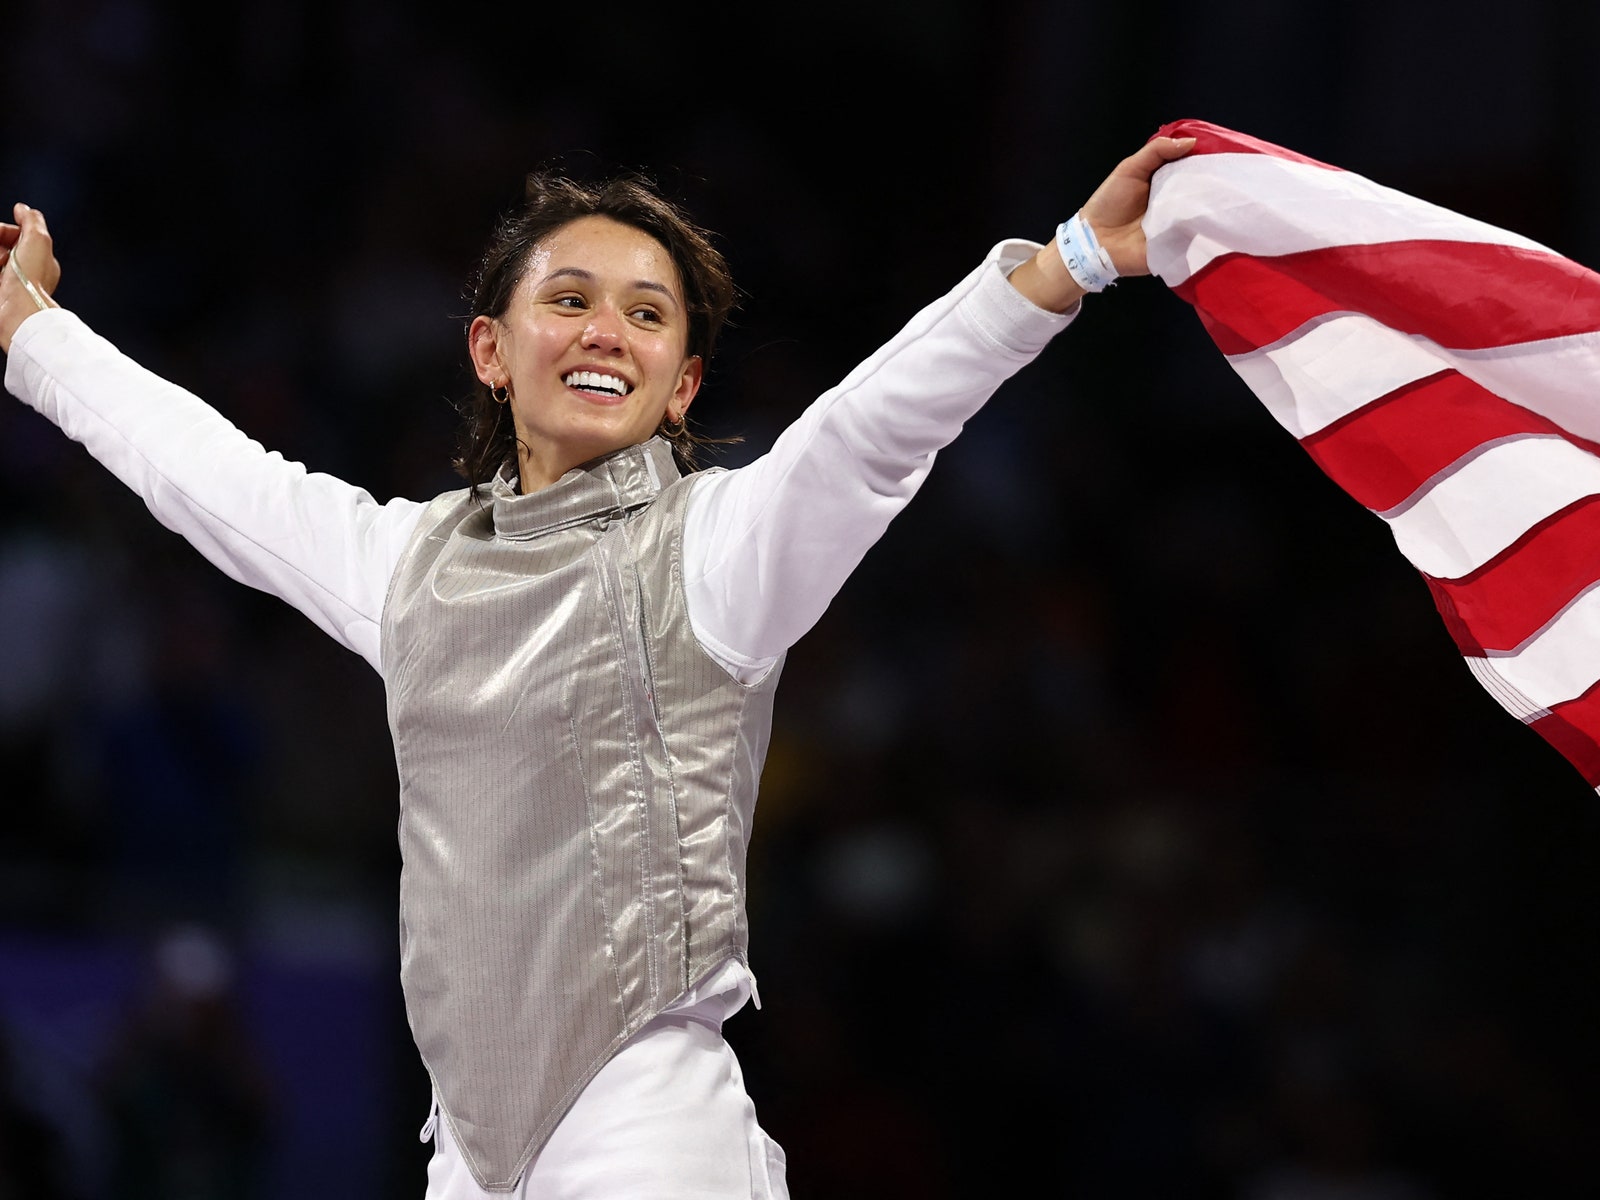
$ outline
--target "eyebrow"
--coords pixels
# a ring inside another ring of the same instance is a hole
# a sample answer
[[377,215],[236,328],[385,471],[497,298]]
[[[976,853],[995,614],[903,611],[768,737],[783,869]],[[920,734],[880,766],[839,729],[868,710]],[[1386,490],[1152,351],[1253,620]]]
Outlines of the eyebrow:
[[[567,277],[577,278],[589,282],[594,282],[597,278],[593,272],[577,267],[566,267],[556,269],[545,276],[541,283],[547,283],[552,280]],[[675,304],[679,302],[673,292],[666,286],[658,282],[640,279],[632,282],[631,287],[659,293]]]

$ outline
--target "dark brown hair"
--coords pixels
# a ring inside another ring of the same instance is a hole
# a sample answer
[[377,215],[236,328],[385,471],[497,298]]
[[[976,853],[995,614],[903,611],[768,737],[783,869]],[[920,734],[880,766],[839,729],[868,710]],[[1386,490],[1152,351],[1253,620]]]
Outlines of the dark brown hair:
[[[692,222],[678,206],[661,196],[649,179],[635,174],[620,175],[596,184],[585,184],[551,172],[537,172],[528,176],[524,204],[500,220],[474,275],[468,325],[478,316],[503,319],[534,250],[543,240],[567,224],[585,216],[604,216],[652,236],[667,250],[679,273],[688,315],[687,351],[709,366],[716,339],[734,304],[735,291],[725,259],[712,243],[709,233]],[[496,404],[487,386],[478,381],[462,409],[465,426],[455,468],[474,487],[490,482],[503,465],[516,460],[516,435],[505,404]],[[669,438],[683,468],[697,470],[696,450],[731,439],[712,439],[690,432],[686,424],[670,429],[664,420],[658,432]]]

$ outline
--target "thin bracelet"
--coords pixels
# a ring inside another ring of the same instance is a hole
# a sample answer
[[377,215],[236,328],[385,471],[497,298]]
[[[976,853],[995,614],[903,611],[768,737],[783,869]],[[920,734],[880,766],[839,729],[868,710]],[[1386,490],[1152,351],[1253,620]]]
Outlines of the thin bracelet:
[[44,310],[50,307],[45,298],[34,283],[22,269],[18,260],[15,248],[7,255],[11,269],[39,310]]

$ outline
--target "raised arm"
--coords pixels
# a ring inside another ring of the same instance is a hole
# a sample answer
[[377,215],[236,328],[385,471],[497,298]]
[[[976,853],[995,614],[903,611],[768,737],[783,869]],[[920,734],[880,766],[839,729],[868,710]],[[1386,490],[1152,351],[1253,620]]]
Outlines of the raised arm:
[[18,224],[0,227],[0,347],[7,351],[6,388],[54,422],[139,495],[159,521],[180,534],[230,577],[285,599],[346,646],[379,668],[379,620],[389,577],[423,507],[405,499],[379,505],[365,491],[266,451],[197,397],[141,368],[49,298],[60,276],[42,214],[18,205]]
[[[954,290],[919,313],[899,334],[817,401],[779,438],[770,452],[746,467],[702,479],[692,495],[685,531],[685,582],[694,629],[703,645],[739,678],[752,682],[814,624],[867,551],[919,488],[935,457],[1003,381],[1034,357],[1070,319],[1086,289],[1068,269],[1056,240],[1041,247],[1025,242],[1003,243]],[[1148,274],[1141,221],[1155,168],[1191,149],[1193,140],[1156,139],[1120,163],[1080,212],[1113,264],[1100,274]]]

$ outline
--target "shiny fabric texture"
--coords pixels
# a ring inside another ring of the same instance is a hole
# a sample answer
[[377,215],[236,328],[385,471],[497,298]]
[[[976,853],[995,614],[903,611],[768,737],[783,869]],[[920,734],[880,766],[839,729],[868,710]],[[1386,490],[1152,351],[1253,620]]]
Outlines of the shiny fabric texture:
[[410,1024],[456,1143],[480,1186],[508,1191],[584,1086],[616,1050],[689,986],[728,958],[746,959],[745,854],[779,668],[747,687],[702,651],[691,629],[682,584],[682,528],[693,478],[680,478],[667,443],[656,438],[578,468],[539,493],[520,497],[501,479],[485,497],[461,490],[433,502],[396,568],[382,621],[382,659],[400,783],[401,973]]

